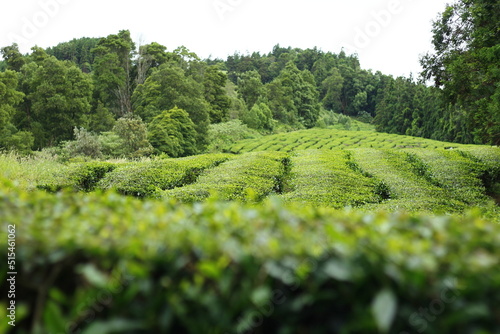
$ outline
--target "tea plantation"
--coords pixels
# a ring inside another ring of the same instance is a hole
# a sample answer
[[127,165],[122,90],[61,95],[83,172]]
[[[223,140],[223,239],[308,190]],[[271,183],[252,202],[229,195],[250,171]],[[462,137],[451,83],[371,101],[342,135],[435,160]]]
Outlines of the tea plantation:
[[226,152],[178,159],[158,158],[135,161],[103,161],[64,163],[38,156],[26,158],[10,154],[0,156],[0,207],[2,230],[0,235],[2,292],[7,290],[8,225],[15,225],[16,328],[9,326],[7,292],[0,297],[0,332],[18,333],[340,333],[500,333],[500,278],[498,250],[500,246],[500,208],[495,200],[500,193],[500,148],[494,147],[451,144],[424,139],[363,131],[313,129],[236,142]]
[[454,143],[448,143],[416,137],[414,137],[368,131],[330,130],[332,129],[310,129],[278,134],[261,138],[244,140],[234,144],[227,149],[231,153],[241,153],[255,151],[282,151],[287,152],[308,149],[322,149],[335,150],[341,148],[391,148],[399,149],[402,148],[426,148],[431,149],[460,147],[465,146]]

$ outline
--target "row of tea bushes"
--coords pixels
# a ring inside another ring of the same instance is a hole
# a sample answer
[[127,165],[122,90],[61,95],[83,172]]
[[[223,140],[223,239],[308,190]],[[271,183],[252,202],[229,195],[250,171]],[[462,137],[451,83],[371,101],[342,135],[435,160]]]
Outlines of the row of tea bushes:
[[461,154],[462,153],[468,158],[475,160],[480,163],[484,166],[483,181],[489,192],[500,197],[500,147],[472,146],[468,146],[460,150]]
[[114,190],[124,195],[130,195],[138,197],[160,197],[164,190],[180,187],[196,182],[199,176],[204,170],[212,168],[233,158],[233,156],[228,154],[208,154],[176,159],[161,159],[152,161],[127,163],[118,167],[112,172],[107,174],[97,185],[99,189],[106,190]]
[[258,151],[282,151],[287,152],[310,149],[326,149],[335,150],[343,148],[368,148],[389,149],[414,148],[443,149],[449,147],[463,147],[463,145],[438,141],[417,137],[406,136],[368,131],[350,131],[331,129],[316,129],[302,130],[279,134],[253,139],[249,139],[243,140],[232,145],[227,150],[234,153],[240,153]]
[[[16,225],[16,307],[19,312],[15,328],[6,325],[7,299],[0,299],[0,331],[19,334],[34,333],[124,333],[206,333],[221,334],[244,333],[350,333],[428,333],[432,334],[465,333],[499,334],[500,326],[500,278],[498,250],[500,246],[500,225],[484,219],[473,213],[461,216],[427,216],[419,214],[362,213],[358,211],[337,211],[304,205],[287,207],[275,198],[258,205],[213,201],[190,205],[166,201],[141,200],[116,194],[24,192],[11,185],[0,184],[0,210],[2,214],[0,247],[7,249],[7,225]],[[0,279],[2,291],[6,291],[7,252],[0,254]]]
[[164,192],[164,197],[171,198],[175,198],[184,202],[192,202],[201,201],[211,196],[216,196],[220,199],[227,200],[248,200],[259,201],[273,193],[279,193],[283,192],[287,182],[290,165],[290,160],[288,154],[277,152],[254,152],[240,155],[218,166],[207,171],[201,175],[196,183],[183,187],[170,190]]
[[351,151],[354,159],[364,171],[376,178],[383,181],[388,188],[390,195],[390,200],[376,206],[393,210],[423,211],[436,212],[447,212],[460,211],[466,209],[466,204],[453,198],[448,198],[445,190],[429,180],[426,176],[421,174],[415,160],[410,159],[405,152],[392,150],[368,149],[356,149]]
[[106,162],[89,162],[87,163],[80,163],[67,166],[50,177],[48,178],[50,182],[43,182],[37,185],[37,189],[42,189],[51,192],[57,192],[62,190],[81,191],[86,191],[86,192],[95,190],[98,182],[108,173],[114,170],[117,166],[114,164]]
[[[403,149],[399,150],[358,148],[351,149],[299,150],[291,154],[277,151],[251,152],[238,155],[224,154],[209,154],[177,159],[158,159],[121,163],[95,162],[61,165],[61,172],[47,178],[49,182],[39,183],[38,188],[56,192],[63,189],[77,191],[112,190],[124,195],[130,195],[141,198],[150,197],[160,198],[171,197],[187,202],[202,201],[214,194],[225,200],[261,200],[270,194],[282,194],[287,201],[334,207],[354,206],[368,209],[383,208],[393,210],[405,209],[411,211],[418,210],[432,212],[460,212],[474,206],[479,206],[494,213],[500,211],[493,204],[491,198],[500,197],[500,149],[481,146],[465,146],[458,150],[430,149]],[[324,139],[317,139],[317,144],[321,143]]]
[[337,151],[321,150],[306,150],[299,151],[291,158],[292,164],[290,184],[292,191],[283,195],[283,198],[287,201],[338,208],[342,208],[348,206],[360,206],[369,203],[377,203],[382,200],[376,193],[376,181],[349,167],[350,159],[347,152],[338,150]]
[[464,203],[469,206],[484,205],[489,199],[486,195],[486,190],[481,178],[487,167],[464,156],[460,151],[452,150],[428,150],[414,149],[408,151],[410,160],[417,166],[417,172],[439,187],[444,188],[447,198],[454,199]]
[[52,192],[63,190],[81,191],[108,190],[113,190],[123,195],[129,195],[142,198],[147,197],[159,197],[163,190],[179,187],[195,182],[200,174],[206,169],[214,167],[232,158],[231,154],[207,154],[176,159],[158,159],[142,161],[136,161],[121,163],[99,162],[90,162],[69,164],[59,173],[54,173],[48,183],[41,183],[36,187]]

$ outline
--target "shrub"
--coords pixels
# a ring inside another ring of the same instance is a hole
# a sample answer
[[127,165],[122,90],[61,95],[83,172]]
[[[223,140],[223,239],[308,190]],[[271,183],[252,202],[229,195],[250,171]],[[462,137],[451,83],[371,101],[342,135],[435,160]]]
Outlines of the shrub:
[[222,152],[226,151],[228,147],[232,145],[236,142],[243,139],[256,138],[261,136],[258,132],[253,130],[249,129],[247,125],[243,124],[240,120],[233,120],[224,123],[212,124],[210,125],[208,130],[209,144],[207,151],[210,152]]
[[70,168],[61,173],[62,172],[57,173],[50,182],[41,183],[37,185],[37,189],[42,189],[51,192],[57,192],[62,190],[81,191],[87,192],[95,190],[98,183],[106,174],[112,171],[116,168],[116,165],[108,162],[87,162],[89,163],[70,164]]
[[338,124],[339,114],[337,114],[332,111],[326,110],[322,108],[320,112],[320,114],[316,124],[317,127],[322,128],[326,128],[333,125]]
[[249,111],[245,111],[240,117],[243,123],[245,123],[248,127],[259,130],[273,131],[275,121],[273,119],[272,111],[266,103],[260,100],[258,100]]
[[[19,272],[16,288],[18,310],[29,310],[27,316],[16,319],[15,333],[24,334],[37,327],[43,333],[77,332],[97,333],[117,331],[123,333],[239,333],[251,331],[255,333],[393,333],[426,331],[431,334],[452,333],[496,333],[498,329],[500,282],[497,251],[500,246],[500,225],[472,213],[461,216],[436,216],[338,211],[303,206],[285,207],[274,199],[258,206],[213,201],[192,206],[174,202],[142,201],[113,194],[61,194],[56,196],[39,192],[28,193],[0,184],[0,209],[4,232],[9,224],[16,227],[16,266]],[[7,250],[7,238],[1,238],[0,246]],[[3,251],[0,261],[7,263],[7,253]],[[1,313],[4,318],[7,305],[3,300]]]
[[99,182],[98,187],[103,190],[114,190],[124,195],[129,195],[142,198],[145,197],[157,197],[161,196],[163,190],[171,189],[193,183],[204,170],[214,167],[231,158],[231,156],[226,154],[214,154],[208,155],[195,156],[179,159],[160,159],[149,161],[125,163],[118,166],[113,172],[108,174]]
[[128,116],[127,117],[123,117],[117,120],[112,131],[119,136],[122,142],[122,149],[126,156],[132,158],[136,158],[144,156],[148,156],[153,153],[153,149],[147,138],[147,131],[146,126],[139,116]]
[[338,123],[343,125],[344,129],[346,130],[350,130],[352,123],[351,118],[348,116],[341,114],[338,118]]
[[102,152],[104,156],[111,158],[126,157],[129,150],[125,147],[125,142],[120,136],[115,133],[110,131],[111,132],[102,132],[98,138],[102,148]]
[[180,157],[192,155],[197,153],[196,141],[197,135],[195,125],[186,111],[178,108],[174,108],[164,112],[153,118],[148,127],[148,139],[154,148],[156,153],[165,153],[172,157]]
[[373,116],[367,112],[365,111],[360,111],[356,117],[358,121],[365,123],[372,123],[373,121]]
[[74,129],[74,134],[75,140],[67,142],[64,147],[70,157],[85,156],[95,159],[102,157],[102,148],[98,136],[94,135],[83,128],[78,129],[76,126]]

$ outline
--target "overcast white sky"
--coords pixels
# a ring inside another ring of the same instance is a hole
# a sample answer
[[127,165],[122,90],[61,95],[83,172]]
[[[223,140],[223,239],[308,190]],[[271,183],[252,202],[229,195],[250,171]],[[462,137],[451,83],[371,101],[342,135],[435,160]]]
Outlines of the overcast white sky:
[[324,51],[339,52],[343,46],[348,53],[358,52],[362,68],[399,76],[420,73],[419,55],[431,50],[431,23],[451,0],[264,0],[143,0],[138,1],[118,0],[23,0],[3,2],[0,17],[0,47],[10,45],[15,40],[21,47],[21,51],[26,54],[33,45],[47,47],[79,37],[100,37],[115,33],[128,28],[137,43],[141,39],[143,44],[155,41],[172,50],[183,44],[203,58],[210,56],[224,58],[236,51],[243,53],[257,51],[267,53],[276,45],[306,48],[316,46]]

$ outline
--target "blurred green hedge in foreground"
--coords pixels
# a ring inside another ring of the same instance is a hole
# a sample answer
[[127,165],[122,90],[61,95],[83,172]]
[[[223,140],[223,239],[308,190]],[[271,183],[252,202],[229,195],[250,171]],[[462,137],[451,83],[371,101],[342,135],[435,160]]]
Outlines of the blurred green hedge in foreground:
[[223,334],[244,333],[500,333],[500,272],[499,268],[500,224],[487,220],[472,212],[464,216],[422,216],[399,213],[365,213],[308,207],[287,207],[274,197],[258,205],[212,200],[192,205],[164,201],[140,200],[111,193],[102,194],[26,192],[6,183],[0,183],[1,244],[0,269],[1,290],[6,292],[7,254],[7,224],[16,226],[16,296],[17,316],[15,330],[8,325],[6,293],[0,297],[0,332],[23,333],[219,333]]

